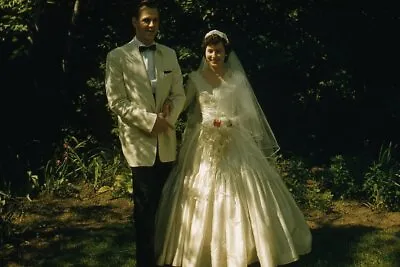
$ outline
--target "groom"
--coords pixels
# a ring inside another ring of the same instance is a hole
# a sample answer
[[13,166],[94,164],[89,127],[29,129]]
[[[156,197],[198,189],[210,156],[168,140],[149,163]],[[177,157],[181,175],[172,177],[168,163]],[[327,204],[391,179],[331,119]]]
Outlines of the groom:
[[[155,267],[154,242],[154,230],[155,216],[162,189],[166,179],[176,158],[176,134],[174,125],[183,107],[185,100],[181,70],[174,50],[154,41],[159,29],[160,20],[158,5],[153,1],[138,1],[133,11],[132,21],[135,31],[135,36],[130,42],[109,52],[107,56],[105,81],[106,93],[110,109],[118,116],[119,136],[123,153],[132,170],[133,175],[134,205],[134,217],[136,233],[136,254],[138,267]],[[164,110],[164,105],[167,101],[170,109]]]

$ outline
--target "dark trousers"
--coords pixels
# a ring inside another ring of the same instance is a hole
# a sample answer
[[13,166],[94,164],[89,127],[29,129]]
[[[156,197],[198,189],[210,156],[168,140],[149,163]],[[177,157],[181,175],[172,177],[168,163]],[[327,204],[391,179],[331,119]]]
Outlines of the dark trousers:
[[134,216],[136,239],[136,267],[152,267],[156,266],[156,262],[154,250],[155,221],[155,217],[163,187],[168,176],[172,168],[172,162],[163,163],[159,161],[158,154],[154,165],[150,167],[132,167],[133,179],[133,186]]

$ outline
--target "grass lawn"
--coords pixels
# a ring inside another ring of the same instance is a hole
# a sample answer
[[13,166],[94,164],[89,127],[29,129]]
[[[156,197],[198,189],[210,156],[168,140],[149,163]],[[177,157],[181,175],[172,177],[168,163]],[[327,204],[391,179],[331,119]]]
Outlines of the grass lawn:
[[[109,193],[97,194],[92,193],[78,198],[64,199],[41,199],[26,203],[20,216],[15,217],[15,226],[18,234],[0,250],[0,266],[14,267],[21,266],[117,266],[135,267],[135,246],[132,219],[132,204],[128,198],[113,199]],[[332,210],[326,214],[315,212],[305,212],[307,218],[313,234],[313,251],[308,255],[301,257],[299,261],[285,266],[290,267],[315,267],[319,266],[340,267],[400,267],[400,213],[372,211],[360,203],[354,202],[336,202]]]

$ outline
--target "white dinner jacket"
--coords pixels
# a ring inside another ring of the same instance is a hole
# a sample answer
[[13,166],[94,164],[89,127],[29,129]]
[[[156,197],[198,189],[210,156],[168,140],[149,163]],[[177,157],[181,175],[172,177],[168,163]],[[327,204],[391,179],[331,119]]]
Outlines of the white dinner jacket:
[[155,122],[157,114],[161,112],[164,103],[167,98],[172,104],[171,112],[167,120],[174,126],[183,108],[185,102],[182,75],[175,51],[169,47],[156,43],[156,50],[154,55],[157,80],[155,91],[155,96],[153,96],[151,85],[143,60],[138,48],[138,44],[133,40],[128,43],[109,52],[107,56],[106,65],[105,85],[107,98],[110,109],[117,115],[118,121],[119,136],[124,156],[131,167],[144,166],[151,166],[155,163],[156,151],[158,147],[160,161],[165,162],[174,161],[176,157],[176,133],[174,129],[170,129],[167,133],[163,133],[156,136],[150,134]]

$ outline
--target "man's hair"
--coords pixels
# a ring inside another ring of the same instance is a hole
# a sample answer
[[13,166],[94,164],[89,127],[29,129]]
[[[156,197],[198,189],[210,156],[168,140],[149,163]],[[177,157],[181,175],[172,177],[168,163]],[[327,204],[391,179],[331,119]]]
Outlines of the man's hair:
[[158,9],[158,2],[154,0],[138,0],[134,2],[133,7],[133,11],[132,16],[136,18],[138,18],[140,14],[140,9],[143,7],[154,8]]
[[231,51],[231,45],[229,41],[229,43],[223,38],[216,34],[212,34],[203,39],[202,47],[203,55],[205,54],[206,49],[208,45],[215,45],[221,42],[222,42],[223,45],[225,49],[225,55],[226,53],[225,60],[226,61]]

